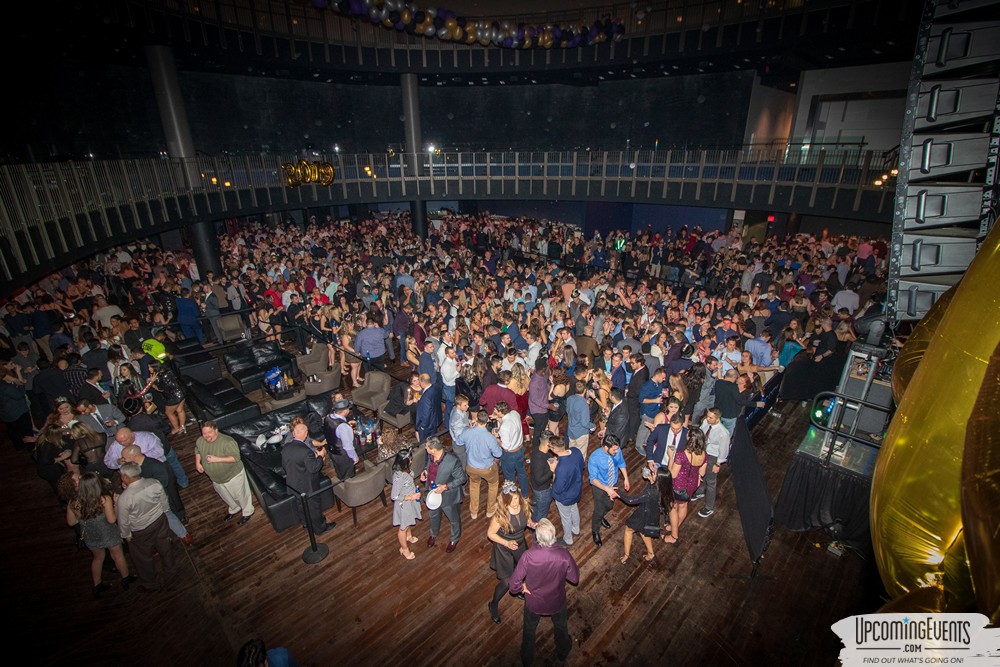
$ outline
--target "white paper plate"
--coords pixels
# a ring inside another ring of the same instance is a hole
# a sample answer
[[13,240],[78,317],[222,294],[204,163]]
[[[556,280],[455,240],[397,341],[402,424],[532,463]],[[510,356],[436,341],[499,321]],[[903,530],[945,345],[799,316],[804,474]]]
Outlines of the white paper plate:
[[442,500],[441,493],[433,492],[426,492],[426,504],[429,509],[433,510],[438,509],[441,505]]

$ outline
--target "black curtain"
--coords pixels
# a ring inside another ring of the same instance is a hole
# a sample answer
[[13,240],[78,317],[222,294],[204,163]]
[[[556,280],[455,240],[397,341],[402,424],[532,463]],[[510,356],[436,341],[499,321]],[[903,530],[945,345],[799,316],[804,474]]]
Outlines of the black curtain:
[[794,531],[827,530],[843,544],[867,554],[871,552],[871,542],[869,518],[869,504],[871,489],[871,480],[834,466],[827,467],[820,461],[800,453],[795,455],[784,479],[775,512],[775,523]]
[[750,433],[744,419],[737,419],[732,438],[729,460],[741,522],[751,562],[756,565],[767,546],[773,514],[773,507]]

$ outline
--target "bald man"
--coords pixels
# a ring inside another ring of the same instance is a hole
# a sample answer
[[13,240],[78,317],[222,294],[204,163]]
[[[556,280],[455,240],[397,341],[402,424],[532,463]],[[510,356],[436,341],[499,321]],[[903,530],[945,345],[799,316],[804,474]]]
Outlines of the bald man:
[[144,455],[162,462],[166,461],[163,445],[158,437],[151,432],[135,431],[127,427],[122,427],[115,433],[114,440],[109,442],[105,455],[104,462],[107,467],[112,470],[118,470],[122,463],[122,451],[126,446],[137,445]]

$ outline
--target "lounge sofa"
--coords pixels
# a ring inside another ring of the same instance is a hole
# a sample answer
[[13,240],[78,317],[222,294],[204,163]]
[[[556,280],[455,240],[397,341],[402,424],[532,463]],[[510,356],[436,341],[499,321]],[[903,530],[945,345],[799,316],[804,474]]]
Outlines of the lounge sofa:
[[[281,461],[282,441],[267,443],[281,426],[287,426],[294,416],[303,416],[311,426],[311,435],[322,437],[322,420],[330,411],[330,395],[309,397],[305,400],[232,425],[222,430],[236,440],[246,469],[251,488],[263,510],[277,532],[299,524],[296,506],[301,504],[299,498],[287,489]],[[333,484],[328,477],[333,471],[327,466],[323,471],[320,499],[321,506],[325,510],[334,505]],[[258,445],[258,437],[263,435],[266,441]]]
[[187,404],[199,422],[214,421],[219,429],[224,431],[232,425],[258,417],[261,413],[258,404],[245,396],[227,379],[222,379],[206,384],[192,377],[181,375],[180,379],[188,399]]
[[266,372],[276,366],[293,376],[298,376],[298,368],[294,357],[282,350],[279,344],[273,341],[259,341],[248,345],[236,347],[224,354],[224,362],[229,373],[241,391],[245,394],[261,387]]

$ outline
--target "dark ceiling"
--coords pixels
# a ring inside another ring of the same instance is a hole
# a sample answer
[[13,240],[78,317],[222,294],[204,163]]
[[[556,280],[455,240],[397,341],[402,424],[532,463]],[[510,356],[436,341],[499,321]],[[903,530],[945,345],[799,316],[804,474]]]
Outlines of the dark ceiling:
[[[765,84],[793,92],[803,70],[911,60],[913,52],[920,3],[909,0],[869,0],[839,7],[824,4],[822,8],[723,28],[709,28],[665,35],[629,36],[622,44],[596,46],[597,55],[577,58],[576,50],[524,51],[464,45],[444,50],[441,58],[390,65],[387,48],[381,55],[375,51],[296,41],[292,49],[286,40],[232,31],[223,48],[217,24],[173,18],[167,21],[161,11],[153,21],[128,0],[91,1],[79,0],[58,13],[10,24],[6,30],[21,34],[27,66],[61,67],[74,62],[96,62],[146,66],[142,48],[147,42],[171,44],[181,70],[370,85],[398,85],[400,72],[417,71],[423,85],[452,86],[559,84],[592,86],[602,81],[712,73],[752,69],[760,73]],[[503,3],[503,12],[580,7],[582,3],[566,0],[544,3],[510,0]],[[471,14],[488,12],[498,4],[484,0],[459,0],[449,6]],[[43,38],[37,34],[39,24],[51,28]],[[489,48],[489,62],[482,53]]]

